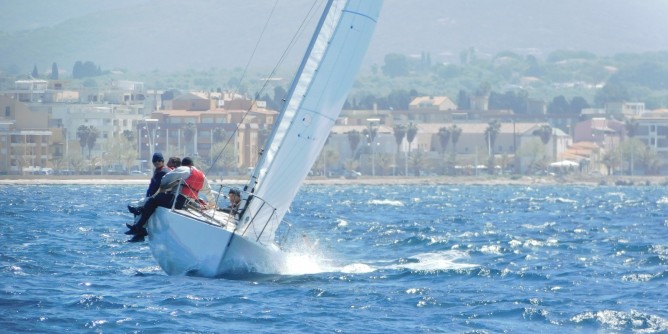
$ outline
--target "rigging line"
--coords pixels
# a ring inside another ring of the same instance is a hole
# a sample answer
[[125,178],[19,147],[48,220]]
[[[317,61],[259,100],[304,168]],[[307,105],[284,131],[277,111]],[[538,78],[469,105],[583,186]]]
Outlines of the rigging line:
[[241,84],[245,78],[248,70],[252,62],[262,40],[264,35],[276,9],[279,0],[276,0],[270,12],[269,11],[269,16],[266,21],[261,31],[256,43],[243,71],[236,90],[233,91],[233,96],[237,93]]
[[[279,0],[276,0],[263,27],[261,32],[254,47],[241,75],[239,82],[235,90],[232,91],[232,99],[236,95],[239,90],[239,88],[246,77],[249,68],[257,51],[269,24],[278,4]],[[236,127],[225,143],[222,150],[217,154],[211,165],[207,170],[207,175],[215,165],[229,145],[231,140],[238,131],[241,125],[252,108],[255,103],[255,98],[242,117],[239,123],[237,123]]]
[[[281,54],[281,56],[272,70],[265,80],[261,88],[254,98],[251,104],[247,109],[233,131],[220,152],[216,156],[211,165],[207,171],[207,175],[215,164],[216,164],[230,143],[232,139],[246,119],[261,93],[264,92],[269,84],[270,79],[277,73],[279,68],[285,61],[289,52],[295,45],[299,37],[304,33],[305,29],[306,23],[312,21],[317,3],[317,1],[312,4],[312,5],[308,12],[288,44]],[[278,3],[278,0],[274,4],[274,5],[267,20],[253,52],[252,51],[251,59],[255,54],[266,29],[272,17]],[[251,61],[250,59],[245,67],[238,85],[239,88],[246,75],[247,71],[250,66]],[[232,92],[234,97],[238,89]]]
[[[318,22],[305,53],[304,57],[296,73],[295,78],[291,84],[288,94],[291,99],[295,96],[296,90],[301,78],[299,78],[302,74],[307,64],[311,57],[313,49],[320,33],[325,24],[329,24],[326,19],[329,15],[328,12],[331,12],[331,7],[334,3],[334,0],[328,0],[322,11],[322,13],[319,17]],[[294,111],[295,115],[292,115],[293,111],[290,112],[290,116],[285,115],[290,105],[284,104],[282,111],[279,115],[277,121],[291,129],[294,124],[294,119],[293,118],[296,114],[297,110]],[[259,172],[259,168],[256,168],[250,178],[247,186],[254,182],[252,192],[255,192],[255,187],[258,183]],[[273,159],[267,163],[267,155],[264,155],[258,163],[263,165],[267,169],[271,167],[276,161]],[[271,134],[268,138],[266,143],[272,142],[277,135],[283,136],[277,132],[280,130],[275,126],[274,127]],[[283,150],[282,144],[275,148],[276,151]],[[300,98],[296,103],[300,105],[304,102]],[[281,142],[285,140],[284,138],[280,138]],[[275,147],[276,142],[271,144]],[[311,89],[308,86],[307,90]],[[287,116],[289,118],[284,120]],[[331,26],[337,26],[335,24]],[[305,85],[310,86],[310,84]]]
[[[236,89],[232,91],[232,99],[236,95],[239,90],[239,88],[246,77],[246,75],[255,55],[269,24],[278,4],[278,0],[275,0],[274,4],[264,25],[251,54],[245,66],[238,83]],[[239,128],[243,123],[246,116],[253,106],[254,102],[253,102],[244,114],[234,130],[223,146],[223,148],[216,156],[207,170],[205,174],[208,174],[218,161],[227,148],[235,134],[239,131]]]

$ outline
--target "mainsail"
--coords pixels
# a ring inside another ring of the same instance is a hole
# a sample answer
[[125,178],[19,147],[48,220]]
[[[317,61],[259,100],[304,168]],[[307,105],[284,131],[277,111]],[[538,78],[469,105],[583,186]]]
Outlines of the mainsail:
[[[252,194],[247,203],[238,232],[261,243],[274,241],[275,232],[325,143],[332,127],[338,117],[356,76],[371,38],[383,0],[333,0],[328,2],[326,8],[289,92],[287,101],[282,110],[260,161],[254,170],[245,190]],[[258,201],[253,198],[259,197],[264,201]]]

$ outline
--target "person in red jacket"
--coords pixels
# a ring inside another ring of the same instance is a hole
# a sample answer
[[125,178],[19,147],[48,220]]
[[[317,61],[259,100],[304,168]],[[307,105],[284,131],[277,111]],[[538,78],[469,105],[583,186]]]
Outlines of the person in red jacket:
[[[215,207],[215,200],[209,184],[203,172],[195,167],[191,158],[186,157],[181,161],[182,165],[166,174],[162,179],[160,188],[166,191],[160,191],[155,195],[149,198],[144,205],[141,217],[135,224],[129,227],[134,236],[129,242],[141,242],[148,233],[144,226],[157,207],[159,206],[171,208],[174,201],[177,202],[173,205],[177,209],[183,209],[187,198],[200,203],[199,194],[201,191],[206,198],[205,205],[209,207]],[[181,183],[179,195],[175,193],[179,186],[171,186],[177,182]]]

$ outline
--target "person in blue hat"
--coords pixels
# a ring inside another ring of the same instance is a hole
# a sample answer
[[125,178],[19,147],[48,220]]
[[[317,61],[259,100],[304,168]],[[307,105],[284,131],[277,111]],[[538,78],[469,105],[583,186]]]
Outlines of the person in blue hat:
[[[146,193],[146,198],[153,196],[159,189],[162,179],[170,170],[165,164],[164,157],[160,152],[153,153],[152,162],[154,167],[154,171],[148,187]],[[128,210],[136,216],[140,215],[142,211],[142,206],[136,206],[128,205]]]
[[154,167],[154,172],[152,177],[148,188],[146,193],[146,197],[150,197],[156,193],[160,187],[161,181],[164,175],[170,171],[171,169],[165,165],[164,156],[159,152],[155,152],[152,158],[152,162]]

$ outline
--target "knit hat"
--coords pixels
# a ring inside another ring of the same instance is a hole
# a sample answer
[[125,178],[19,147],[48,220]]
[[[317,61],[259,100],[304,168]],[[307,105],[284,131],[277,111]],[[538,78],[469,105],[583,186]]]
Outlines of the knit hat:
[[188,157],[184,157],[181,162],[182,166],[191,166],[193,165],[193,161],[192,158]]
[[159,152],[157,152],[153,154],[152,161],[154,163],[160,161],[160,162],[164,162],[164,160],[163,155]]

